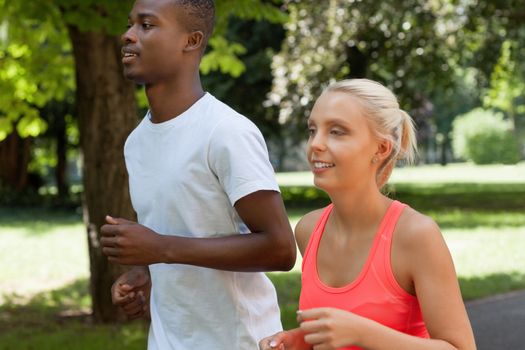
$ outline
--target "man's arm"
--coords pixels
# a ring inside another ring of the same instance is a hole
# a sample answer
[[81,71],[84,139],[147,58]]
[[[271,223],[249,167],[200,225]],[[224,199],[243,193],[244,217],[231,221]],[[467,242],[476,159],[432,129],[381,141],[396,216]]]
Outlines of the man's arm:
[[101,230],[103,251],[108,257],[110,261],[127,265],[144,265],[158,263],[171,263],[186,264],[232,271],[257,271],[290,270],[295,263],[296,251],[293,235],[280,194],[275,191],[256,191],[240,199],[234,205],[239,215],[252,233],[248,234],[233,233],[229,236],[213,238],[194,238],[175,236],[161,235],[139,224],[125,220],[117,219],[118,225],[104,225]]

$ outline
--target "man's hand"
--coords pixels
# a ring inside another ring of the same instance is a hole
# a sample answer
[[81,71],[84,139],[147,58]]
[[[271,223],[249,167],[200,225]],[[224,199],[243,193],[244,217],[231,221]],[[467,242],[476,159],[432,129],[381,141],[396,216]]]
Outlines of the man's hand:
[[126,265],[146,265],[164,262],[164,257],[162,256],[163,248],[162,236],[142,225],[128,220],[106,216],[106,220],[107,224],[101,227],[101,240],[102,250],[110,262]]
[[112,300],[113,304],[122,308],[126,315],[133,319],[145,316],[149,316],[149,303],[151,284],[149,273],[146,267],[136,267],[121,275],[114,283],[111,289]]

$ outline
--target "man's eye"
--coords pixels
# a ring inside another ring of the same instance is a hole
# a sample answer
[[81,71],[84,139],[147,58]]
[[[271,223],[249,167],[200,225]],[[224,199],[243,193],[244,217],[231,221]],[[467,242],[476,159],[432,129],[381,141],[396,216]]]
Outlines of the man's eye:
[[153,25],[148,23],[144,23],[143,22],[142,27],[147,30],[152,28],[153,26]]

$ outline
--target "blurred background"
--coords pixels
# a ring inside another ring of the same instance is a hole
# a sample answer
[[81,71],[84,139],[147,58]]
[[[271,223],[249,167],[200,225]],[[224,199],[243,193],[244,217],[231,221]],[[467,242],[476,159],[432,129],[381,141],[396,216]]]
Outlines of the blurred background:
[[[437,220],[452,252],[465,300],[475,300],[525,288],[525,85],[525,0],[303,0],[217,0],[217,25],[200,68],[205,89],[252,120],[264,134],[292,224],[311,209],[325,205],[329,198],[314,187],[305,161],[306,119],[315,99],[328,84],[340,79],[364,77],[382,82],[396,93],[402,106],[417,122],[419,157],[416,165],[396,168],[386,192]],[[124,140],[148,110],[144,91],[122,77],[119,36],[126,30],[127,16],[134,1],[100,0],[0,0],[0,349],[145,349],[148,324],[142,321],[129,322],[111,305],[109,289],[122,267],[108,264],[98,246],[98,231],[106,214],[133,219],[122,152]],[[277,286],[285,328],[294,327],[300,281],[300,260],[292,272],[268,274]]]

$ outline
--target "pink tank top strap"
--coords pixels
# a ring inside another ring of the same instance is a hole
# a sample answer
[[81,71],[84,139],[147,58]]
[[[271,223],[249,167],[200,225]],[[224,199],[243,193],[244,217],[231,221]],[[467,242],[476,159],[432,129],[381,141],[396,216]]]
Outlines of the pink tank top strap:
[[381,265],[383,268],[377,270],[381,272],[382,278],[389,283],[391,288],[399,295],[401,295],[410,299],[412,298],[398,283],[394,276],[391,260],[392,241],[394,232],[400,216],[407,205],[398,201],[394,200],[391,204],[385,216],[381,230],[379,233],[381,236],[381,242],[374,262],[378,269]]
[[390,205],[383,219],[383,225],[380,233],[383,237],[383,239],[387,238],[389,241],[392,239],[392,235],[394,231],[399,218],[403,210],[407,205],[396,200],[394,200]]
[[321,215],[309,239],[305,252],[303,256],[302,266],[302,270],[304,270],[304,265],[307,259],[307,257],[312,249],[316,250],[325,227],[330,214],[333,208],[333,204],[331,202],[324,210]]

